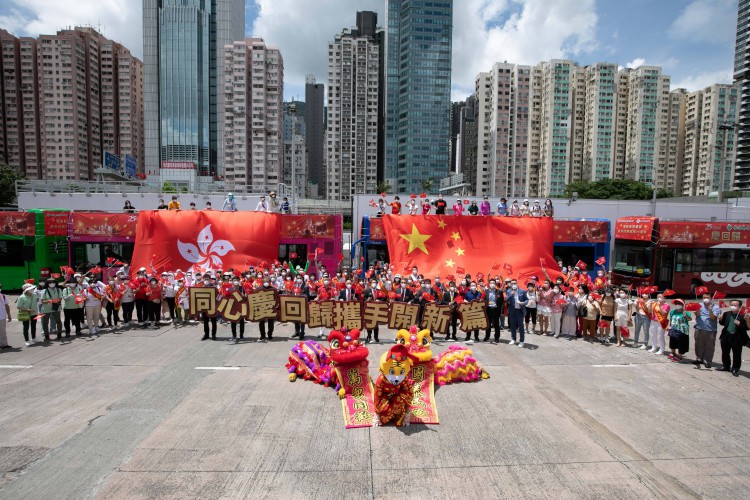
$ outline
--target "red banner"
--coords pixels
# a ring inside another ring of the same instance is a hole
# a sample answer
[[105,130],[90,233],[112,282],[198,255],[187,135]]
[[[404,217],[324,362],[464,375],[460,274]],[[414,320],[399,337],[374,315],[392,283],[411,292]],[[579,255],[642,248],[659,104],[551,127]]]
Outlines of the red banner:
[[329,215],[285,215],[281,221],[281,239],[312,238],[335,238],[336,220],[335,216]]
[[553,227],[553,242],[575,242],[598,243],[606,243],[608,239],[608,221],[573,221],[555,220]]
[[36,223],[35,214],[27,212],[0,212],[0,234],[4,235],[19,236],[35,236]]
[[370,218],[370,241],[385,241],[386,237],[382,218]]
[[505,274],[520,279],[525,279],[533,275],[543,278],[540,260],[547,263],[547,271],[559,271],[552,255],[552,220],[548,218],[484,217],[427,215],[428,216],[387,215],[383,218],[391,263],[399,270],[416,266],[424,276],[463,274],[459,269],[474,275],[478,273]]
[[643,241],[650,241],[652,238],[653,229],[656,221],[656,217],[647,217],[628,217],[617,219],[615,227],[615,238],[619,239]]
[[70,212],[64,211],[46,211],[44,214],[44,230],[46,236],[67,236],[68,230],[68,224]]
[[694,222],[660,221],[659,226],[660,235],[659,246],[664,247],[707,247],[719,245],[750,245],[750,223],[714,222]]
[[233,268],[243,270],[262,261],[273,262],[278,256],[280,222],[286,215],[257,212],[187,211],[141,211],[138,216],[137,242],[133,256],[131,268],[146,267],[151,273],[151,265],[158,271],[166,270],[227,269]]
[[69,238],[73,241],[96,242],[129,241],[134,241],[136,231],[136,223],[139,217],[135,214],[119,213],[85,212],[74,212],[72,214],[72,232]]

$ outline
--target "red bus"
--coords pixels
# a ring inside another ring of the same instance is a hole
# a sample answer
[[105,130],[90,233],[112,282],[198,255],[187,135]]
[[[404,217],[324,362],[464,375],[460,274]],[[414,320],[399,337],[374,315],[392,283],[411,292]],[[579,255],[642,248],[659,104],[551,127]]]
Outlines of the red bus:
[[627,217],[616,220],[615,241],[612,274],[612,282],[618,285],[657,286],[661,289],[671,289],[682,295],[693,295],[695,287],[705,285],[712,292],[718,291],[734,295],[745,295],[750,293],[750,223],[722,221],[680,221],[662,220],[652,217]]

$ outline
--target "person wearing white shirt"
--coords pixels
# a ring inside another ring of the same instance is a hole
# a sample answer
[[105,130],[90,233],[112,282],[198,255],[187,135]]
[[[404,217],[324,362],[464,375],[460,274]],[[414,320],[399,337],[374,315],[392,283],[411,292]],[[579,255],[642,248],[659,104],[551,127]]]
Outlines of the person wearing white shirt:
[[261,196],[258,204],[256,207],[256,211],[263,212],[268,212],[270,211],[269,206],[266,200],[265,196]]
[[231,192],[227,194],[227,197],[224,202],[222,207],[222,211],[237,211],[236,198],[235,200],[234,196]]

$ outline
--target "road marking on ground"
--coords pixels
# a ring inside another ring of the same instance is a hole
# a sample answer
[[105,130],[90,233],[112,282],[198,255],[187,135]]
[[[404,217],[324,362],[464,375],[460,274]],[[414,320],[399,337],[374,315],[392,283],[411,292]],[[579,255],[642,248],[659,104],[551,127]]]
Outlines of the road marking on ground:
[[0,369],[27,369],[32,367],[34,365],[0,365]]
[[601,364],[597,365],[592,365],[592,367],[602,368],[619,367],[633,367],[638,365],[636,364]]
[[195,367],[196,370],[238,370],[241,368],[239,367]]

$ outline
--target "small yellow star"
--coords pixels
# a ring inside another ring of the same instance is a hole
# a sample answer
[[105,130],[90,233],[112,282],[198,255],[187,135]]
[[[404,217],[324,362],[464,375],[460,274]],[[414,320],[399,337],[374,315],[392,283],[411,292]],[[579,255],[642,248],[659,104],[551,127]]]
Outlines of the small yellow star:
[[449,268],[453,268],[455,265],[454,260],[453,262],[450,258],[449,260],[445,261],[445,265],[449,267]]
[[444,229],[447,225],[444,221],[443,219],[439,219],[437,224],[440,229]]
[[465,252],[465,250],[460,248],[457,248],[456,251],[457,255],[462,256],[464,256]]
[[452,238],[457,241],[458,240],[461,238],[459,233],[457,232],[453,232],[451,238]]
[[407,254],[411,253],[416,249],[422,250],[425,254],[430,255],[425,246],[425,242],[433,235],[421,235],[417,229],[415,224],[412,224],[412,230],[411,234],[400,234],[400,237],[408,241],[409,243],[409,248]]

